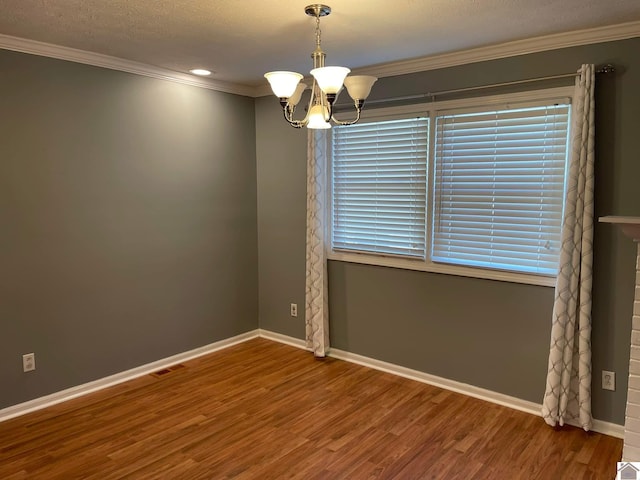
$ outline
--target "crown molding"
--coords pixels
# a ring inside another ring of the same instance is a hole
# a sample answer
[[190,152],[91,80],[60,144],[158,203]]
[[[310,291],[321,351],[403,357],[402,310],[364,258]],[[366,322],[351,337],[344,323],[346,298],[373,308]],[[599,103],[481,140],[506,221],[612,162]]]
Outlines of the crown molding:
[[478,62],[577,46],[640,37],[640,20],[627,23],[561,33],[513,41],[499,44],[425,57],[370,66],[353,70],[358,74],[387,77],[456,66]]
[[158,79],[170,81],[212,90],[246,96],[254,96],[254,87],[198,77],[154,66],[110,56],[46,43],[27,39],[0,34],[0,49],[8,50],[63,60],[115,70]]
[[[381,78],[444,68],[479,62],[492,60],[571,47],[640,37],[640,21],[626,23],[536,37],[499,44],[435,55],[353,69],[353,73],[359,75],[372,75]],[[254,96],[258,97],[270,95],[271,91],[268,85],[255,87]]]
[[[640,20],[626,23],[560,33],[447,53],[400,61],[392,62],[354,69],[353,74],[374,75],[381,78],[438,69],[491,60],[576,46],[640,37]],[[0,34],[0,49],[9,50],[64,60],[116,70],[223,92],[252,97],[268,96],[272,93],[268,85],[251,86],[207,79],[124,59],[46,43]]]

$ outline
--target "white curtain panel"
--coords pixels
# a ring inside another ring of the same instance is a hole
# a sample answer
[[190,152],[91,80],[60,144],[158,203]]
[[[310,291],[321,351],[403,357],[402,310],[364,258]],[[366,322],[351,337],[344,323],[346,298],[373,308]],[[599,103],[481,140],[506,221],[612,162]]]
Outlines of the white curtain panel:
[[326,197],[327,163],[327,131],[308,129],[307,165],[307,214],[306,237],[306,282],[305,305],[306,339],[307,348],[311,349],[316,357],[323,357],[327,354],[329,347],[329,328],[327,274],[327,265],[325,239]]
[[545,421],[552,426],[568,423],[580,426],[588,431],[592,427],[591,404],[591,306],[593,242],[594,154],[594,65],[583,65],[578,73],[573,102],[571,144],[565,208],[562,230],[562,240],[552,320],[551,340],[546,389],[542,411]]

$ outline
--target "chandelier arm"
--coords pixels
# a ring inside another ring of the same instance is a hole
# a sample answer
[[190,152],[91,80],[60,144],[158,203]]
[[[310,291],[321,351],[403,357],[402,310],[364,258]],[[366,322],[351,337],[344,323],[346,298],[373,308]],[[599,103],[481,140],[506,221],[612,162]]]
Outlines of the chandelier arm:
[[323,106],[326,108],[326,115],[325,120],[326,122],[330,122],[333,117],[333,102],[329,100],[328,95],[321,93],[321,98]]
[[354,104],[356,112],[356,119],[349,121],[343,121],[336,119],[332,113],[331,119],[335,124],[343,126],[352,125],[356,123],[360,120],[361,116],[361,112],[363,107],[364,101],[362,100],[354,100]]
[[302,120],[293,120],[293,114],[295,110],[295,106],[290,106],[287,102],[285,98],[280,101],[283,111],[283,115],[285,119],[289,124],[295,128],[300,128],[304,127],[307,123],[306,118]]

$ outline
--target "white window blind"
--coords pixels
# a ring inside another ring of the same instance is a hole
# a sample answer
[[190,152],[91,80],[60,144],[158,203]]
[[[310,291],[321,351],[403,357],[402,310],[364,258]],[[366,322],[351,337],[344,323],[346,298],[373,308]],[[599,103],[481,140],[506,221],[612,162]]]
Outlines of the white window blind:
[[568,104],[553,105],[520,109],[436,116],[434,216],[432,250],[432,261],[555,276],[557,271],[568,147],[568,127],[570,108]]
[[412,118],[335,127],[333,131],[332,172],[333,203],[332,220],[332,246],[334,250],[341,250],[422,258],[426,256],[425,231],[427,151],[428,147],[428,118]]

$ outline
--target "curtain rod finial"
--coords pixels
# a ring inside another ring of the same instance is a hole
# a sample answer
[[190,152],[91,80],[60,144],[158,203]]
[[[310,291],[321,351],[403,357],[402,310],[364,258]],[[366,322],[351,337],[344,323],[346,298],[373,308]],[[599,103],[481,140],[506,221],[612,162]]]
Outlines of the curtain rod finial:
[[612,64],[606,64],[602,66],[598,68],[597,67],[596,73],[602,73],[606,74],[613,73],[616,71],[615,66]]

